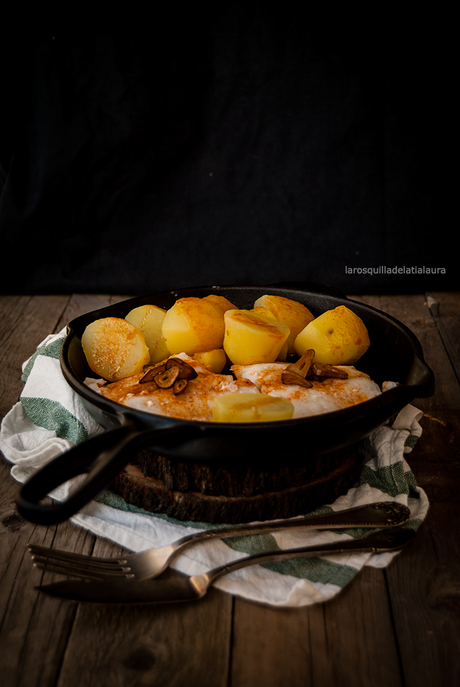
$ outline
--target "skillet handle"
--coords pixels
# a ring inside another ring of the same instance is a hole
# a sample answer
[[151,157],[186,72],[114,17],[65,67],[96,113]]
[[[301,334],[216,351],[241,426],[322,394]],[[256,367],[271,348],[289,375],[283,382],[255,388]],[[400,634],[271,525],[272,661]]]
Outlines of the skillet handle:
[[[22,487],[16,503],[19,513],[27,520],[39,525],[52,525],[61,523],[76,513],[110,483],[129,461],[134,451],[146,442],[146,435],[151,434],[152,430],[139,431],[133,423],[128,422],[119,427],[99,434],[73,447],[68,451],[54,459],[31,477]],[[51,491],[74,477],[87,473],[87,477],[65,501],[48,504],[40,503]]]

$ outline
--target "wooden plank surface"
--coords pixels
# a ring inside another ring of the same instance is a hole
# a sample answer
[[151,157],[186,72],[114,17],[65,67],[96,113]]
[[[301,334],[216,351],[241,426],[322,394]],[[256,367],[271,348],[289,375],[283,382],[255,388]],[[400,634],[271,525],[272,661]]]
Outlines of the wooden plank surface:
[[231,598],[213,591],[198,603],[182,604],[153,607],[108,607],[82,605],[78,610],[59,678],[58,687],[89,685],[165,685],[173,687],[192,685],[207,687],[226,687],[231,633]]
[[[425,489],[431,502],[430,512],[413,545],[384,570],[365,569],[356,581],[329,603],[301,609],[279,609],[252,604],[212,589],[207,598],[195,603],[141,608],[83,606],[38,595],[33,586],[42,578],[24,551],[29,540],[60,548],[106,555],[121,549],[67,523],[54,527],[39,527],[24,521],[16,512],[14,503],[19,486],[9,477],[10,465],[0,460],[0,674],[6,687],[97,685],[188,685],[241,687],[262,684],[267,687],[386,685],[449,687],[460,683],[460,558],[458,508],[460,490],[458,344],[460,295],[435,294],[359,297],[366,302],[400,319],[414,331],[436,376],[436,394],[413,403],[424,410],[422,438],[407,459],[421,487]],[[119,296],[0,296],[0,352],[3,372],[0,378],[0,412],[2,417],[17,400],[21,389],[21,365],[48,333],[59,330],[73,317],[123,298]]]
[[[426,359],[432,368],[436,378],[436,392],[430,399],[417,399],[414,405],[424,410],[422,439],[408,459],[418,483],[426,492],[430,501],[430,514],[419,532],[414,546],[405,552],[404,566],[398,564],[390,566],[386,574],[403,670],[404,683],[410,687],[417,685],[460,684],[459,640],[460,636],[460,553],[459,541],[460,467],[459,457],[460,435],[460,396],[457,370],[452,365],[458,358],[458,339],[452,336],[460,321],[460,295],[449,293],[423,298],[418,296],[376,297],[365,299],[369,303],[396,317],[410,328],[421,342]],[[411,624],[417,630],[407,631]]]

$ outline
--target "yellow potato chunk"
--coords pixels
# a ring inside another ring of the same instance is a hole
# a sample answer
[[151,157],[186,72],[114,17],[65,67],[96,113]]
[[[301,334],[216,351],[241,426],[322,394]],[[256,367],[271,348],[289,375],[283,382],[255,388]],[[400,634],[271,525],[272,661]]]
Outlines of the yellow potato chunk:
[[144,366],[150,362],[150,353],[143,334],[140,330],[125,319],[112,317],[108,317],[97,320],[86,327],[81,339],[82,347],[90,368],[101,377],[109,381],[116,381],[141,372]]
[[288,420],[292,418],[294,410],[294,406],[289,400],[281,398],[270,396],[260,393],[237,393],[224,394],[215,398],[213,403],[212,418],[214,422],[240,423],[259,422],[267,422],[284,420]]
[[278,320],[289,327],[290,333],[287,342],[287,353],[291,354],[295,352],[294,342],[297,336],[314,317],[312,313],[302,304],[296,301],[284,297],[272,295],[264,295],[257,299],[254,304],[255,308],[260,307],[264,307],[270,311]]
[[213,303],[221,307],[224,313],[227,310],[236,308],[237,307],[226,298],[222,296],[215,294],[211,294],[203,298],[204,300],[208,300]]
[[154,364],[168,358],[170,354],[166,345],[162,332],[162,326],[167,311],[154,305],[143,305],[132,310],[127,314],[125,319],[143,332],[150,354],[150,363]]
[[288,344],[287,339],[285,343],[284,343],[282,348],[278,355],[276,360],[279,361],[286,361],[288,353]]
[[222,348],[209,351],[194,353],[193,358],[202,364],[208,366],[213,373],[218,374],[222,371],[225,366],[227,362],[227,357],[223,348]]
[[[267,308],[263,306],[255,306],[250,312],[256,315],[261,315],[272,319],[277,320],[274,314]],[[289,336],[283,345],[277,357],[277,361],[285,361],[287,357],[288,351],[288,346]]]
[[260,315],[271,318],[276,320],[277,319],[273,313],[267,308],[263,306],[255,306],[254,308],[250,310],[250,312],[256,315]]
[[354,313],[347,307],[342,305],[332,310],[327,311],[310,322],[297,336],[295,342],[295,351],[301,356],[308,349],[313,349],[315,353],[315,362],[337,365],[353,364],[363,355],[370,345],[368,332],[361,318]]
[[177,300],[173,306],[168,310],[163,321],[162,332],[167,347],[171,355],[183,352],[189,355],[222,347],[224,332],[224,316],[222,307],[205,298],[189,297]]
[[289,328],[272,317],[260,313],[256,314],[249,310],[240,310],[236,309],[227,311],[224,316],[225,324],[225,331],[223,347],[228,357],[233,364],[249,364],[274,362],[280,353],[289,335]]

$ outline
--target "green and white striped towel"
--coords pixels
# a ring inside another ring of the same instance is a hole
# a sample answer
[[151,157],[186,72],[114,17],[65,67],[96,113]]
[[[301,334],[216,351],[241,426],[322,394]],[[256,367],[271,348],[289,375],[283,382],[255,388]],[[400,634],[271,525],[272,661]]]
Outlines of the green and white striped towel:
[[[20,400],[4,418],[0,432],[0,449],[12,464],[11,475],[22,483],[40,467],[73,445],[104,431],[86,411],[77,396],[66,383],[60,371],[59,354],[65,335],[64,330],[58,334],[48,336],[22,368],[24,385]],[[249,567],[223,577],[215,583],[218,588],[254,601],[280,606],[302,606],[324,601],[333,597],[354,578],[363,566],[385,567],[397,553],[375,555],[363,554],[317,557]],[[426,516],[429,506],[426,494],[418,485],[404,457],[414,446],[421,433],[419,422],[422,412],[409,405],[388,425],[380,428],[364,441],[368,459],[354,488],[331,504],[326,504],[315,512],[335,511],[375,501],[395,501],[410,506],[412,517],[407,526],[416,530]],[[180,522],[163,515],[148,513],[125,503],[123,499],[106,490],[71,519],[73,523],[133,551],[166,545],[184,534],[214,526],[206,523]],[[330,541],[360,537],[370,531],[351,529],[340,531],[313,531],[291,530],[276,533],[209,541],[188,549],[173,562],[173,567],[187,574],[194,574],[241,557],[241,552],[248,553],[317,544]],[[53,497],[61,501],[67,497],[69,486],[65,485],[53,491]]]

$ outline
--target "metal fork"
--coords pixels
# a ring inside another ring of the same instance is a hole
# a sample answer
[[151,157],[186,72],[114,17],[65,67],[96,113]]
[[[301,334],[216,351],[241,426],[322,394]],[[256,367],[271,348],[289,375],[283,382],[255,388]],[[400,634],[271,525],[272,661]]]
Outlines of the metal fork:
[[37,589],[52,596],[74,601],[104,604],[156,604],[197,600],[204,596],[212,584],[222,576],[248,566],[298,558],[314,557],[334,554],[381,553],[402,549],[413,540],[415,534],[414,530],[397,528],[372,533],[367,537],[301,548],[267,552],[263,552],[242,558],[215,568],[204,573],[188,577],[180,575],[169,579],[133,581],[126,583],[125,579],[98,580],[94,581],[70,580],[62,581],[37,587]]
[[100,558],[57,550],[33,544],[28,544],[28,549],[37,568],[47,571],[85,579],[114,579],[118,578],[142,580],[154,578],[163,572],[177,555],[192,545],[216,538],[223,539],[236,536],[301,528],[322,529],[371,528],[393,527],[404,524],[410,518],[410,509],[401,504],[384,502],[360,506],[342,511],[326,513],[321,515],[245,525],[230,526],[187,535],[166,546],[111,558]]

